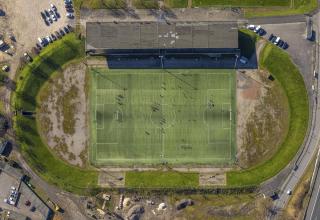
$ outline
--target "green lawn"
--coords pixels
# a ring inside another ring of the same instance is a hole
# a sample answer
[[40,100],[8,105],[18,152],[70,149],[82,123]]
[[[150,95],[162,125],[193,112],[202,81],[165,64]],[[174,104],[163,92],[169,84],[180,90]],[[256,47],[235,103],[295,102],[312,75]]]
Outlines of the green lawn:
[[194,188],[198,187],[199,183],[199,174],[190,172],[186,173],[170,171],[145,171],[143,172],[126,172],[125,181],[125,186],[131,188],[169,188]]
[[75,0],[75,6],[83,8],[94,9],[101,9],[105,8],[110,9],[118,9],[125,8],[126,6],[126,1],[124,0]]
[[165,5],[170,8],[186,8],[188,5],[188,0],[165,0]]
[[91,95],[92,148],[91,153],[91,160],[95,165],[118,164],[160,164],[164,162],[171,164],[229,164],[234,162],[235,155],[235,75],[233,70],[214,70],[210,69],[184,70],[156,70],[152,69],[146,70],[109,70],[105,68],[91,69],[92,82]]
[[159,8],[158,1],[156,0],[132,0],[133,2],[133,4],[136,8],[141,9],[157,9]]
[[257,185],[274,176],[288,164],[296,154],[303,142],[305,137],[308,125],[309,113],[308,97],[307,94],[303,79],[297,67],[293,63],[287,53],[273,45],[268,43],[261,53],[260,58],[260,64],[261,68],[267,69],[283,87],[288,98],[290,109],[290,113],[289,130],[287,136],[274,156],[269,160],[263,163],[249,169],[241,171],[232,171],[227,173],[227,186],[240,186]]
[[294,0],[292,5],[289,7],[268,7],[248,8],[244,8],[244,13],[245,17],[249,18],[253,17],[272,16],[284,16],[288,15],[305,14],[317,9],[318,5],[318,0]]
[[[50,151],[39,135],[35,117],[28,117],[18,114],[14,119],[14,127],[21,151],[23,155],[31,167],[42,177],[49,182],[58,186],[65,190],[74,192],[84,194],[92,187],[95,187],[97,183],[97,172],[89,170],[84,170],[68,165],[61,160],[55,157]],[[25,67],[20,73],[16,91],[13,96],[12,103],[16,109],[26,110],[36,112],[38,104],[37,96],[40,89],[53,73],[63,70],[61,68],[70,61],[83,57],[83,41],[78,40],[74,34],[69,34],[62,39],[50,45],[41,52],[40,56],[35,57],[33,62]]]
[[290,6],[290,0],[193,0],[193,6],[195,7],[199,7],[218,6],[225,6],[240,7],[244,7],[263,6]]

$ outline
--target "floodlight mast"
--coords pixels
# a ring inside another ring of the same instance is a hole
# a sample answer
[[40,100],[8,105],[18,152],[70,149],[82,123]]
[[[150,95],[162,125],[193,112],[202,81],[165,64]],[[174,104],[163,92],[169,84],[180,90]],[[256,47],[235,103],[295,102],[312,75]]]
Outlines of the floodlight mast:
[[161,68],[164,69],[163,57],[165,57],[163,55],[159,55],[159,57],[161,61]]
[[238,54],[235,54],[236,58],[235,60],[234,69],[236,69],[237,63],[238,58],[239,58]]

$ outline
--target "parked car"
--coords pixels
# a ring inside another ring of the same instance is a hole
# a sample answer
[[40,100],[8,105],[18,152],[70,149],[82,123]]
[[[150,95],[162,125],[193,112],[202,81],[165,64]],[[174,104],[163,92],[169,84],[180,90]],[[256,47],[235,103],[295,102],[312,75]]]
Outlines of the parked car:
[[55,36],[60,39],[62,38],[62,37],[58,31],[55,31]]
[[55,5],[54,4],[50,4],[50,6],[53,11],[57,11],[57,9]]
[[261,27],[257,33],[258,34],[260,35],[258,36],[262,36],[266,34],[266,31],[262,28]]
[[48,11],[46,10],[44,10],[45,15],[48,17],[50,17],[50,15]]
[[67,4],[72,4],[72,0],[64,0],[64,3]]
[[41,16],[45,21],[46,18],[46,14],[44,12],[40,12]]
[[66,17],[71,19],[75,17],[74,16],[73,13],[68,13],[67,12]]
[[37,43],[36,44],[36,48],[40,50],[42,49],[41,45]]
[[72,31],[73,33],[74,29],[71,25],[68,24],[66,27],[68,28],[71,33]]
[[247,29],[252,30],[256,29],[255,28],[255,25],[251,24],[247,26]]
[[55,40],[56,42],[57,38],[54,34],[51,34],[51,38],[52,38],[54,42]]
[[51,17],[53,21],[57,21],[57,18],[55,14],[51,14]]
[[273,44],[277,38],[277,36],[273,36],[273,39],[272,37],[271,41]]
[[4,65],[3,67],[2,65],[2,71],[8,72],[9,70],[9,66],[8,65]]
[[282,48],[283,44],[284,46],[284,41],[283,40],[279,40],[278,44],[277,45]]
[[41,39],[39,36],[38,41],[42,47],[44,47],[48,44],[46,42],[42,37]]
[[72,4],[66,4],[65,6],[66,10],[68,8],[73,8]]
[[288,43],[284,42],[283,46],[281,47],[286,50],[289,46]]
[[48,11],[50,15],[54,14],[54,11],[50,8],[49,7]]
[[63,36],[65,35],[64,31],[61,29],[59,29],[60,34]]
[[50,36],[46,36],[45,38],[48,43],[52,43],[53,41]]
[[259,24],[256,28],[255,26],[254,32],[257,33],[258,33],[258,32],[261,28],[261,26]]
[[63,27],[63,30],[66,32],[64,33],[69,33],[70,32],[68,28],[66,27],[67,26]]
[[271,34],[268,39],[269,41],[273,41],[271,40],[275,37],[273,36],[275,35]]
[[32,62],[33,60],[31,56],[30,56],[26,51],[23,55],[26,61],[28,62]]
[[277,37],[273,43],[276,45],[279,43],[280,39],[280,37]]
[[52,20],[50,17],[49,17],[47,17],[46,20],[49,24],[54,22]]
[[292,194],[292,190],[290,189],[287,190],[287,195],[291,195]]

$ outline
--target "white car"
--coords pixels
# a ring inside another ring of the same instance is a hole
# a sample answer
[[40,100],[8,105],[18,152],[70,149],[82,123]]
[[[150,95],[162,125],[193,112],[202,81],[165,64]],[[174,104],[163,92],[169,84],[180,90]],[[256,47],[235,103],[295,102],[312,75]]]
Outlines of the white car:
[[252,30],[256,29],[255,28],[255,25],[250,24],[250,25],[247,26],[247,29]]
[[57,11],[57,9],[55,5],[54,4],[50,4],[50,6],[53,11]]
[[55,14],[51,14],[51,17],[53,21],[57,21],[57,18]]
[[73,13],[66,13],[66,16],[71,19],[71,18],[75,18],[74,17]]
[[275,41],[274,42],[275,46],[276,45],[279,43],[280,39],[280,37],[277,37]]
[[258,31],[262,28],[261,27],[259,24],[254,30],[255,33],[260,32]]
[[292,190],[290,189],[287,190],[287,195],[291,195],[292,194]]
[[48,43],[52,43],[53,41],[50,36],[46,36],[45,39],[46,39]]
[[9,70],[9,66],[8,65],[4,65],[2,68],[2,71],[8,72]]

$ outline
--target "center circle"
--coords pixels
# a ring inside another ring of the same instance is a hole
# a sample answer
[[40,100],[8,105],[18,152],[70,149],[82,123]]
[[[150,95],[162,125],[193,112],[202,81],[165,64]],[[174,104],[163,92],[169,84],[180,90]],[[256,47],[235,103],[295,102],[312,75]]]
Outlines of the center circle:
[[174,125],[175,124],[176,116],[174,107],[171,105],[154,103],[154,104],[151,105],[151,120],[152,124],[156,126],[158,128],[168,128]]

